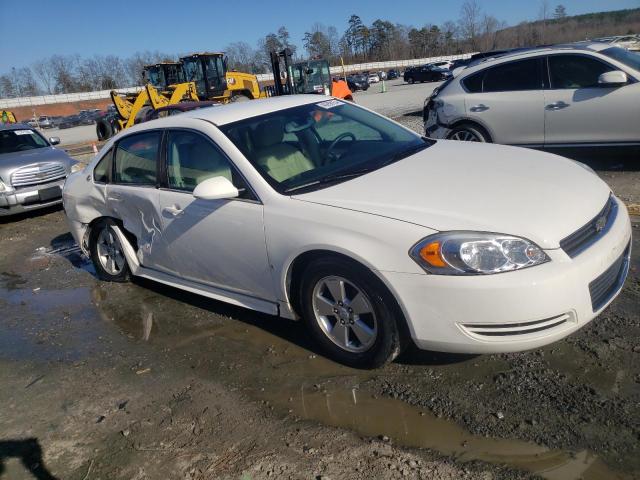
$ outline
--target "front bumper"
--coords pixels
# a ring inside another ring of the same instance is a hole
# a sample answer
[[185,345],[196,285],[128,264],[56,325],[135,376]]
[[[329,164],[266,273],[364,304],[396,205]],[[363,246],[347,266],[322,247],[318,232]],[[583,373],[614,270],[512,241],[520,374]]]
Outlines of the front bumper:
[[[520,351],[539,347],[561,339],[582,327],[595,318],[620,293],[628,268],[628,257],[630,253],[631,227],[626,207],[618,199],[618,214],[610,231],[591,247],[572,259],[561,249],[545,250],[551,261],[542,265],[513,272],[483,276],[460,276],[420,275],[391,272],[380,272],[396,296],[404,312],[413,340],[420,349],[464,353],[491,353]],[[622,258],[626,259],[618,273],[618,278],[606,300],[594,311],[589,285]]]
[[[62,190],[65,180],[64,178],[53,182],[25,187],[14,190],[4,193],[0,193],[0,216],[6,216],[39,209],[59,204],[62,202]],[[52,197],[50,196],[56,193],[55,188],[59,189],[60,194]]]

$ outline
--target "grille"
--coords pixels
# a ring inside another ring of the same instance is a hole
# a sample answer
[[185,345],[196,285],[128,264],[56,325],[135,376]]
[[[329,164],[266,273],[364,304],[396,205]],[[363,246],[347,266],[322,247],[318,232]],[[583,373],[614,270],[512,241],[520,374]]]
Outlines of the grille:
[[57,163],[41,163],[24,167],[14,172],[11,176],[11,184],[15,187],[21,187],[46,183],[61,179],[63,179],[66,175],[65,167],[61,164]]
[[569,313],[559,315],[545,319],[527,322],[515,323],[491,324],[463,324],[460,326],[471,335],[483,337],[498,337],[527,335],[552,329],[572,320],[573,316]]
[[600,310],[622,287],[627,275],[629,268],[630,242],[623,253],[608,269],[589,284],[589,288],[592,304],[592,308],[594,312]]
[[606,234],[615,220],[618,208],[613,196],[610,196],[604,208],[588,223],[576,231],[560,241],[560,247],[566,252],[569,257],[574,258]]

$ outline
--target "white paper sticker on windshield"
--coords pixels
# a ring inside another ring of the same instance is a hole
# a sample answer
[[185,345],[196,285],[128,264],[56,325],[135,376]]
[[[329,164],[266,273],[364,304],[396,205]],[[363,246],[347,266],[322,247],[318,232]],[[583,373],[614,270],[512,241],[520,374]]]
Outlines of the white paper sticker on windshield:
[[343,105],[343,102],[334,99],[315,104],[319,107],[323,108],[328,109],[342,105]]
[[14,133],[17,135],[31,135],[33,132],[30,130],[14,130]]

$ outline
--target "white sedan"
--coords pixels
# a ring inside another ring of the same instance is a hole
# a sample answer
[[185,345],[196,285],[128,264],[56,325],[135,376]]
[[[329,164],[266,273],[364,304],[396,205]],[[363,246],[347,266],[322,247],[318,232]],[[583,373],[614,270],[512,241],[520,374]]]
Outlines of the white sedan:
[[123,281],[133,274],[233,304],[289,319],[302,319],[317,342],[334,359],[356,367],[377,367],[391,360],[411,341],[424,350],[477,353],[519,351],[551,343],[586,325],[618,295],[628,271],[631,229],[626,208],[588,167],[546,153],[510,147],[429,140],[380,115],[348,102],[309,95],[273,98],[198,110],[134,126],[114,137],[84,171],[69,176],[64,189],[64,207],[75,239],[92,259],[101,280]]

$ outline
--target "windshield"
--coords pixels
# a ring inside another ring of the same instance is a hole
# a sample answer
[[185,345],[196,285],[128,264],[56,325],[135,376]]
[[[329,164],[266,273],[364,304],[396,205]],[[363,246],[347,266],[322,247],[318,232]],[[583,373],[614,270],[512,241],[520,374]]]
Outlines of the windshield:
[[637,71],[640,71],[640,54],[635,52],[630,51],[622,48],[616,47],[611,47],[601,51],[600,53],[605,55],[618,61]]
[[159,66],[155,66],[148,68],[149,83],[153,86],[157,88],[164,88],[166,81],[165,83],[164,72]]
[[279,111],[222,126],[221,129],[242,152],[265,179],[280,193],[288,193],[312,190],[378,169],[430,145],[429,141],[380,116],[351,104],[332,99]]
[[18,130],[8,130],[0,131],[0,154],[3,154],[42,148],[49,146],[46,140],[36,132],[30,129],[22,129]]

